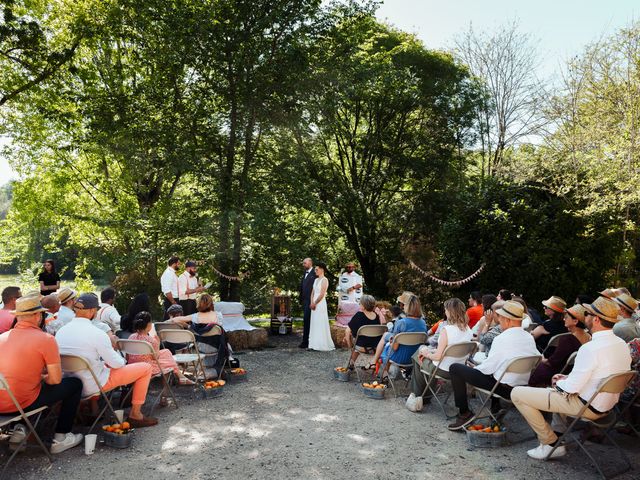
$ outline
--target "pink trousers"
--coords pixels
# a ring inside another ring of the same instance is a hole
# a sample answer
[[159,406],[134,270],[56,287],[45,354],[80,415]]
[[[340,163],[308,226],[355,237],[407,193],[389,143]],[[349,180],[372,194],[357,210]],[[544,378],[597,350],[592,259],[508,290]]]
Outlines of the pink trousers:
[[104,392],[109,391],[119,386],[133,384],[132,401],[132,405],[144,405],[152,373],[152,367],[148,363],[140,362],[126,365],[120,368],[110,370],[110,375],[107,382],[103,387]]

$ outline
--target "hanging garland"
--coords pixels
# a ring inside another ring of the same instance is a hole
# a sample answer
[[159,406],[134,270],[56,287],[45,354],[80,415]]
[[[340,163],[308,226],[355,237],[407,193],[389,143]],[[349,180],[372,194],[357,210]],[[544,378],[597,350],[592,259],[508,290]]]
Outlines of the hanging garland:
[[448,281],[440,279],[426,272],[418,266],[411,260],[409,262],[411,267],[419,272],[424,276],[441,285],[449,287],[459,287],[469,282],[475,278],[484,270],[485,264],[482,264],[474,273],[467,277],[461,280],[455,281]]
[[[215,267],[211,266],[210,268],[220,277],[230,281],[234,281],[241,282],[250,275],[250,271],[238,273],[238,276],[230,276],[225,274],[221,272]],[[205,265],[207,262],[200,260],[202,261],[196,261],[196,264],[199,266]]]

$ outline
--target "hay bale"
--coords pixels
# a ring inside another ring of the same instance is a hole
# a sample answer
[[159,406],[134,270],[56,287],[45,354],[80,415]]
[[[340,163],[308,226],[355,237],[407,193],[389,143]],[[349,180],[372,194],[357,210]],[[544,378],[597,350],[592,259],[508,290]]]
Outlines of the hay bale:
[[253,349],[263,348],[267,346],[268,340],[268,333],[266,329],[262,328],[259,328],[254,330],[248,331],[248,348]]
[[332,324],[330,329],[331,331],[331,336],[333,341],[336,348],[344,348],[344,340],[346,329],[345,327],[337,324]]
[[234,351],[238,351],[245,350],[249,348],[249,332],[242,330],[227,332],[228,341]]

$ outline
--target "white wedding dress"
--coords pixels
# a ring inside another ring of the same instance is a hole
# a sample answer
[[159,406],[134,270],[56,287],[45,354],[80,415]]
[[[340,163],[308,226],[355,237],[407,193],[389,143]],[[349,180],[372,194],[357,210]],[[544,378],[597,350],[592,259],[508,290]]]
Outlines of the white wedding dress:
[[[315,310],[311,310],[309,341],[308,345],[310,349],[320,351],[330,351],[335,349],[330,330],[326,298],[323,298],[316,306]],[[326,278],[315,278],[313,287],[314,303],[319,296],[321,291],[321,282],[329,282]]]

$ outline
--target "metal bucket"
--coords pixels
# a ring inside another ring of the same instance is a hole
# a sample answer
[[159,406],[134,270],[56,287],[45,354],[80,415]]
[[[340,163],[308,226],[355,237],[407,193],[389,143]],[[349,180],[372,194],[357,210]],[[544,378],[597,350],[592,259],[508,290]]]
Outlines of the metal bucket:
[[118,434],[113,432],[109,432],[103,431],[103,437],[105,445],[114,448],[125,449],[130,447],[132,442],[134,430],[130,430],[128,434]]
[[484,432],[476,430],[466,430],[467,439],[470,446],[478,448],[495,448],[507,445],[507,433],[505,429],[498,432]]
[[349,382],[350,380],[351,372],[352,371],[348,370],[344,372],[334,369],[334,378],[339,381],[344,382]]
[[362,386],[361,385],[362,390],[367,397],[380,400],[385,398],[385,392],[387,389],[387,387],[383,388],[369,388]]

